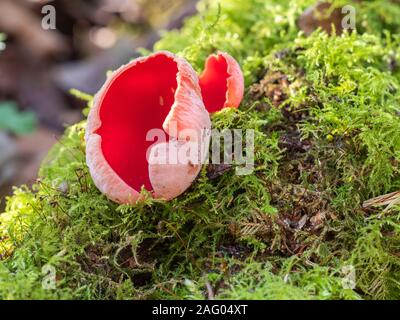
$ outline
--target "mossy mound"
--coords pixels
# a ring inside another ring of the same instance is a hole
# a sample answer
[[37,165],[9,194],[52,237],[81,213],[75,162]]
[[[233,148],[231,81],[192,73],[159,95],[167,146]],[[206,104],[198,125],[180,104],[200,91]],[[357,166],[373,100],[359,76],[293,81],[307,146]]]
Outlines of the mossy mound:
[[[225,110],[212,118],[214,128],[255,129],[255,171],[252,175],[237,176],[234,170],[223,170],[210,166],[206,167],[190,190],[172,202],[148,201],[135,206],[119,206],[109,201],[94,187],[85,164],[84,122],[68,128],[64,137],[54,148],[43,165],[38,182],[32,189],[20,188],[8,199],[6,212],[0,215],[0,299],[34,298],[87,299],[185,299],[210,297],[240,299],[400,299],[400,208],[396,206],[363,209],[362,204],[367,199],[400,189],[400,70],[396,64],[400,59],[400,8],[394,1],[355,1],[358,27],[357,32],[333,36],[318,30],[306,38],[295,24],[298,18],[314,1],[292,0],[285,3],[278,0],[223,0],[219,8],[211,0],[199,3],[200,14],[188,20],[183,30],[166,33],[154,49],[166,49],[183,55],[200,70],[207,55],[218,49],[233,54],[243,66],[246,83],[246,96],[240,110]],[[52,268],[55,272],[56,287],[47,286]]]

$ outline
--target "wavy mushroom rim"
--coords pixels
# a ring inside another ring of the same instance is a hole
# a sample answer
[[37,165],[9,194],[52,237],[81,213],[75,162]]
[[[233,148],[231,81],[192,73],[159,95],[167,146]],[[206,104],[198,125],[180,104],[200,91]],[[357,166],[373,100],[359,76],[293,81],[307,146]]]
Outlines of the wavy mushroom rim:
[[[85,136],[87,144],[87,163],[95,184],[102,193],[115,202],[132,204],[143,199],[143,196],[133,187],[120,176],[105,157],[102,146],[103,136],[98,132],[102,127],[102,122],[101,111],[104,100],[113,84],[118,80],[120,76],[134,67],[159,56],[163,56],[171,60],[175,63],[177,71],[175,76],[176,82],[176,87],[173,96],[173,102],[161,126],[162,129],[173,138],[180,140],[180,133],[186,129],[190,129],[198,132],[203,129],[210,129],[211,123],[208,114],[202,102],[200,89],[197,76],[191,66],[182,58],[176,56],[166,51],[162,51],[153,54],[147,57],[141,57],[121,67],[110,75],[105,83],[99,92],[95,97],[93,105],[88,118],[88,122],[87,131]],[[150,177],[149,167],[147,165],[146,173],[151,186],[151,190],[149,190],[153,197],[158,194],[158,198],[162,198],[162,192],[155,192]],[[170,127],[172,122],[177,123],[177,132],[171,132]],[[101,151],[96,154],[94,150],[96,149]],[[187,118],[192,119],[192,121],[187,121]]]

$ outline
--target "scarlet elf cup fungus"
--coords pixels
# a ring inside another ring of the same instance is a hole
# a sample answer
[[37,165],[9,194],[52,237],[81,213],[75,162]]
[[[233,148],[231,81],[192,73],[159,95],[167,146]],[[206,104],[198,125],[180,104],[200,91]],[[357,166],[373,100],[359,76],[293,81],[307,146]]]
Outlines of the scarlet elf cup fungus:
[[[162,51],[134,60],[113,73],[96,96],[88,118],[86,133],[86,156],[89,169],[94,182],[98,189],[110,199],[118,203],[131,204],[143,199],[140,192],[142,187],[151,192],[154,198],[171,199],[183,193],[191,184],[199,172],[208,150],[210,122],[209,115],[203,104],[198,77],[189,63],[171,53]],[[148,134],[154,130],[163,131],[166,138],[155,143],[148,140]]]
[[[189,63],[185,60],[165,51],[161,51],[146,57],[139,58],[123,66],[112,74],[96,96],[88,118],[86,133],[86,160],[93,180],[98,189],[110,199],[118,203],[131,204],[144,199],[140,192],[143,187],[155,197],[169,200],[182,194],[192,183],[198,174],[206,158],[210,139],[211,124],[209,114],[227,107],[237,108],[243,98],[244,86],[243,76],[239,65],[230,55],[221,52],[208,58],[205,65],[205,70],[199,78]],[[156,136],[158,141],[153,142]]]
[[238,108],[243,97],[244,91],[244,81],[242,72],[240,66],[234,58],[228,54],[223,52],[219,52],[215,55],[210,55],[205,64],[205,68],[203,72],[200,76],[200,85],[205,106],[210,113],[216,112],[228,107],[234,108]]

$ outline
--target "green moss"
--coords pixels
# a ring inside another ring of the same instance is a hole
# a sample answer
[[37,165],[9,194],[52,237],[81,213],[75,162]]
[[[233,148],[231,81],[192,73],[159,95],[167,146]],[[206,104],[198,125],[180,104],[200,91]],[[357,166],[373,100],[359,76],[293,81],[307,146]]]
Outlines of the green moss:
[[326,268],[320,267],[315,267],[308,270],[294,271],[276,275],[271,269],[271,266],[253,263],[248,265],[238,274],[232,278],[227,289],[221,291],[217,298],[228,299],[257,299],[278,300],[282,299],[299,300],[308,300],[315,299],[321,300],[332,299],[359,299],[359,296],[352,290],[343,288],[340,272],[334,272]]
[[[210,180],[210,167],[205,167],[193,186],[179,198],[169,202],[150,200],[135,206],[119,206],[107,200],[94,186],[85,164],[84,122],[68,128],[63,138],[53,149],[41,168],[38,181],[32,189],[18,189],[8,200],[6,212],[0,215],[0,299],[35,298],[82,299],[203,298],[210,294],[222,299],[399,299],[399,208],[395,206],[384,212],[379,209],[364,211],[360,204],[371,197],[399,189],[400,134],[399,99],[400,72],[395,63],[400,57],[398,32],[400,23],[393,17],[397,9],[388,1],[353,2],[358,11],[358,33],[331,36],[319,31],[306,38],[297,28],[296,19],[314,1],[302,1],[224,0],[219,8],[213,1],[201,1],[199,15],[188,19],[183,30],[166,33],[154,49],[167,49],[183,55],[200,70],[207,55],[217,49],[231,52],[242,65],[246,80],[246,96],[239,110],[227,110],[213,116],[212,121],[215,128],[255,129],[255,169],[252,175],[239,176],[232,170]],[[344,269],[350,266],[355,272],[355,286],[346,287]],[[56,289],[46,289],[49,265],[56,271]],[[75,91],[77,95],[90,102],[91,97]]]

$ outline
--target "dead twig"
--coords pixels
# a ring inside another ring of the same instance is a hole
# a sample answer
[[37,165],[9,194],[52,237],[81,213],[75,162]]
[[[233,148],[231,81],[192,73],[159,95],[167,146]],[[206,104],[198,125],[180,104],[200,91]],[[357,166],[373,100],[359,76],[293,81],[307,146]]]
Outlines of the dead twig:
[[363,206],[362,204],[363,209],[367,209],[375,207],[386,206],[388,206],[383,210],[385,211],[389,210],[391,208],[395,205],[400,204],[400,191],[396,191],[391,193],[373,198],[363,202]]

